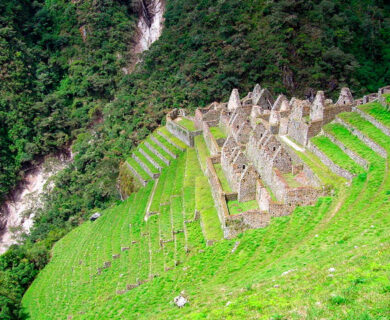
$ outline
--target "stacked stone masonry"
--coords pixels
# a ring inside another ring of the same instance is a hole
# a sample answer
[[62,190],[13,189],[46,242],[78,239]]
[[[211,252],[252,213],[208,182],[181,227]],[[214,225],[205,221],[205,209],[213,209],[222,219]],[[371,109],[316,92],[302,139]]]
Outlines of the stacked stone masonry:
[[[320,91],[310,100],[301,100],[293,97],[290,101],[283,95],[274,98],[269,90],[258,85],[241,100],[238,89],[233,90],[227,103],[214,102],[205,108],[198,108],[193,119],[197,129],[203,132],[203,136],[212,157],[207,161],[207,167],[203,168],[210,182],[219,216],[225,232],[225,237],[232,237],[243,229],[265,227],[269,222],[271,217],[288,215],[298,206],[315,204],[319,196],[326,194],[326,189],[315,174],[281,137],[286,137],[304,149],[310,150],[335,173],[349,180],[353,178],[352,174],[331,161],[325,154],[310,142],[311,138],[324,133],[322,127],[328,123],[342,121],[337,117],[338,113],[356,111],[356,105],[382,99],[382,95],[390,92],[390,87],[381,88],[377,93],[365,96],[362,100],[355,101],[349,89],[343,88],[336,103],[326,98],[324,92]],[[256,201],[258,205],[257,209],[233,215],[229,211],[228,202],[234,200],[239,202]],[[327,136],[358,164],[367,169],[368,163],[331,136]],[[215,163],[220,163],[224,174],[232,192],[228,193],[223,190],[214,166]],[[386,157],[384,150],[360,133],[353,130],[359,138],[382,156]],[[209,129],[217,126],[227,134],[227,139],[216,141]],[[173,122],[178,116],[185,116],[184,111],[177,110],[170,116]],[[388,135],[388,129],[377,124],[374,119],[368,119]],[[185,141],[181,132],[178,137]],[[355,128],[346,127],[351,130]]]
[[[368,95],[356,101],[348,88],[343,88],[336,102],[326,98],[323,91],[319,91],[309,101],[293,98],[289,100],[283,95],[274,98],[269,90],[258,85],[241,100],[238,90],[234,88],[227,103],[214,102],[205,108],[198,108],[192,118],[184,110],[174,109],[166,116],[166,128],[174,135],[190,147],[194,147],[194,137],[202,134],[211,155],[202,168],[209,181],[221,224],[223,228],[225,238],[231,238],[248,228],[261,228],[269,224],[271,218],[288,215],[298,206],[314,205],[319,197],[326,194],[328,189],[305,162],[304,163],[296,151],[309,150],[317,156],[334,173],[348,180],[353,178],[352,174],[335,163],[310,140],[317,135],[325,135],[355,162],[366,169],[369,163],[332,136],[322,130],[323,126],[331,122],[339,122],[381,156],[387,157],[385,150],[356,129],[339,118],[338,113],[355,111],[389,136],[390,130],[376,120],[359,109],[358,105],[378,100],[384,107],[388,107],[384,95],[390,93],[390,86],[379,89],[378,93]],[[232,214],[229,204],[234,201],[240,203],[250,203],[248,211]],[[214,127],[218,127],[227,137],[216,139],[210,130]],[[181,124],[181,119],[192,120],[196,129],[192,130]],[[218,174],[223,174],[230,190],[224,190]],[[161,148],[170,153],[158,140],[152,138]],[[220,165],[222,172],[216,173],[215,164]]]

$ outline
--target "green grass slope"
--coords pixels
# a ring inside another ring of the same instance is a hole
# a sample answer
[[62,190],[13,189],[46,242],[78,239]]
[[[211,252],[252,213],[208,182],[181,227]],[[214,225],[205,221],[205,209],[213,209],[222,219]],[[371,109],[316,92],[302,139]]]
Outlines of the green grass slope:
[[[219,241],[212,246],[206,246],[200,223],[209,217],[193,220],[195,209],[205,210],[209,208],[204,181],[195,178],[202,175],[196,152],[191,147],[162,172],[152,200],[153,183],[149,184],[124,202],[108,210],[95,222],[86,222],[57,243],[52,252],[52,259],[24,296],[23,306],[33,319],[111,319],[386,319],[390,319],[390,189],[389,160],[376,156],[354,137],[334,127],[332,131],[350,148],[368,161],[370,168],[353,179],[350,185],[334,181],[335,197],[321,197],[315,206],[299,207],[289,216],[273,219],[267,228],[247,231],[236,239]],[[173,303],[173,298],[183,292],[190,302],[179,310]],[[144,220],[147,204],[151,200],[159,214]],[[369,136],[390,153],[390,142],[374,134]],[[364,119],[353,116],[354,124],[362,130],[368,126]],[[126,285],[146,280],[143,284],[123,294]],[[112,261],[112,266],[96,274],[105,261]],[[309,155],[306,160],[315,164],[316,160]],[[129,246],[129,251],[121,251],[122,246]],[[120,254],[119,259],[113,259],[112,254]],[[203,153],[203,143],[197,154]],[[331,181],[331,175],[324,181]]]

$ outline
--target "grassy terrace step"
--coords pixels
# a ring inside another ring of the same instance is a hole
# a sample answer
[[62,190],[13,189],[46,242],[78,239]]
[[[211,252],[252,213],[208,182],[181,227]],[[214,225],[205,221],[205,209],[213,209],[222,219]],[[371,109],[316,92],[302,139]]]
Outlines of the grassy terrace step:
[[157,169],[143,154],[138,151],[135,151],[133,154],[149,169],[151,173],[159,173],[158,167]]
[[202,176],[198,176],[196,179],[196,208],[200,213],[201,217],[201,221],[205,235],[206,240],[219,240],[223,238],[223,234],[217,212],[211,192],[210,186],[206,177]]
[[390,128],[390,112],[385,109],[379,102],[373,102],[357,107],[361,110],[374,118],[385,126],[389,128]]
[[187,150],[186,167],[184,179],[183,188],[182,196],[183,194],[183,200],[184,216],[187,221],[193,219],[195,212],[195,180],[201,171],[200,167],[195,150],[192,148]]
[[331,160],[337,165],[353,174],[359,174],[364,172],[364,169],[355,162],[336,145],[328,138],[324,136],[318,136],[311,139],[311,142],[317,147]]
[[151,216],[148,222],[149,245],[151,255],[150,276],[157,275],[161,275],[164,270],[164,265],[163,250],[160,245],[159,226],[159,216]]
[[158,180],[158,182],[152,201],[149,211],[155,213],[159,212],[160,208],[161,199],[164,191],[165,182],[169,171],[167,170],[169,169],[164,169]]
[[227,193],[231,193],[232,191],[232,189],[230,187],[227,179],[220,163],[216,163],[215,165],[214,163],[214,167],[220,182],[223,190]]
[[210,127],[210,131],[213,136],[216,140],[223,138],[227,138],[227,136],[225,132],[223,132],[223,130],[219,127]]
[[233,215],[242,213],[247,211],[254,210],[259,210],[259,208],[258,204],[256,200],[254,200],[243,202],[239,202],[236,200],[232,201],[228,201],[227,203],[229,211],[230,214]]
[[175,136],[170,132],[168,130],[166,127],[162,127],[156,130],[159,132],[163,135],[173,144],[179,147],[180,148],[185,149],[189,147],[181,140]]
[[177,148],[167,141],[164,137],[157,133],[154,133],[153,136],[156,139],[170,151],[174,154],[176,155],[180,154],[181,150]]
[[128,163],[143,179],[147,181],[151,179],[150,175],[142,168],[136,160],[132,158],[128,158],[127,161]]
[[351,125],[357,129],[369,138],[378,144],[383,148],[386,149],[390,142],[390,138],[372,124],[363,118],[355,112],[348,113],[342,113],[337,116],[347,123]]
[[378,155],[370,148],[366,145],[358,138],[350,133],[348,129],[342,125],[337,123],[332,123],[327,125],[323,128],[325,132],[331,135],[343,144],[349,149],[354,152],[361,157],[371,163],[378,161]]
[[204,140],[203,134],[195,137],[195,145],[196,151],[200,160],[200,163],[203,170],[205,171],[206,165],[206,161],[209,156],[210,158],[210,152]]
[[172,161],[174,158],[163,149],[154,141],[149,137],[144,141],[146,142],[156,151],[167,160],[170,161]]
[[139,146],[139,149],[143,151],[158,165],[162,168],[166,167],[168,165],[162,160],[153,152],[152,152],[144,143]]
[[186,118],[181,118],[177,123],[181,126],[191,131],[195,131],[197,130],[195,126],[194,122]]

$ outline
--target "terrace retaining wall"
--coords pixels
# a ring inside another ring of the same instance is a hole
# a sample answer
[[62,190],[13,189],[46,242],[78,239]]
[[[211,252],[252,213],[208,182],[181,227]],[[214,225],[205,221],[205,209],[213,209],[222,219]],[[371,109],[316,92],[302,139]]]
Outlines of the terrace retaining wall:
[[352,134],[356,136],[364,143],[373,150],[378,153],[381,157],[386,158],[387,158],[387,154],[386,150],[373,141],[357,129],[340,118],[336,116],[335,122],[339,123],[349,129],[349,130]]
[[330,168],[331,171],[338,175],[347,179],[348,180],[350,180],[355,176],[352,174],[348,171],[342,168],[337,165],[331,160],[318,148],[310,141],[309,140],[308,146],[309,150],[311,150],[326,166]]

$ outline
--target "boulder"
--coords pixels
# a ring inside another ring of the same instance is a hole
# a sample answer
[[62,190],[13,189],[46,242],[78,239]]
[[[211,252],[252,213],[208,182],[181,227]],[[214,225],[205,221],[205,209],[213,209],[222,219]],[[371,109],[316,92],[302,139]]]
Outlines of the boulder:
[[94,221],[98,219],[101,215],[99,212],[94,213],[90,218],[90,221]]
[[181,295],[178,296],[174,298],[174,303],[175,303],[177,307],[181,308],[185,306],[184,305],[188,303],[188,300],[184,297]]

